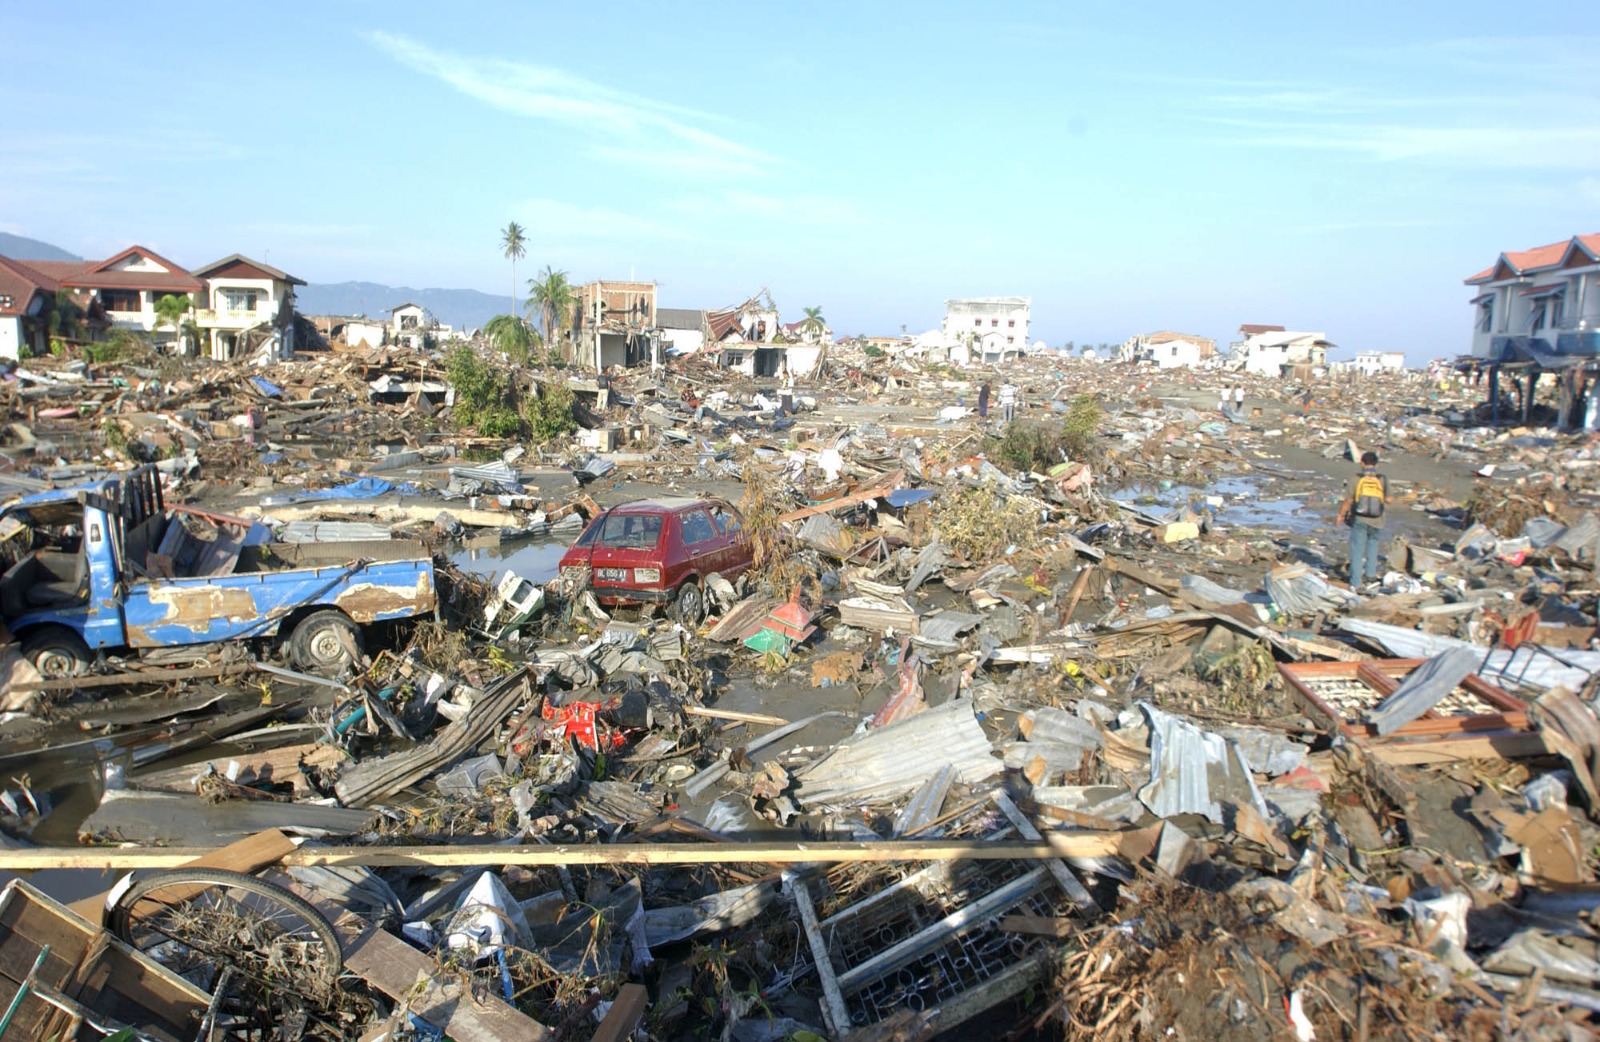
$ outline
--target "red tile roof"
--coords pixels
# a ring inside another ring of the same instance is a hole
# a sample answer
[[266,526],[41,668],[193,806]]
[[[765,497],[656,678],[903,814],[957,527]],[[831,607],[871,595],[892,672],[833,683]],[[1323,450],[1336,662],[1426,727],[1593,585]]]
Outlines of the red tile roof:
[[60,287],[56,280],[38,271],[30,264],[0,256],[0,298],[8,298],[10,303],[0,308],[0,315],[23,315],[36,294],[42,292],[52,294]]
[[1525,250],[1503,253],[1494,265],[1467,278],[1463,282],[1470,284],[1492,281],[1503,269],[1506,274],[1498,277],[1514,277],[1563,264],[1573,250],[1581,250],[1592,261],[1600,258],[1600,233],[1574,236],[1570,239]]
[[1287,328],[1281,325],[1247,324],[1242,324],[1238,329],[1248,337],[1270,332],[1285,332]]
[[[199,292],[202,288],[201,282],[180,266],[144,247],[134,245],[101,262],[84,267],[79,273],[60,279],[64,285],[87,288],[116,288],[184,293]],[[113,270],[114,265],[136,253],[168,269],[163,272],[127,270]]]

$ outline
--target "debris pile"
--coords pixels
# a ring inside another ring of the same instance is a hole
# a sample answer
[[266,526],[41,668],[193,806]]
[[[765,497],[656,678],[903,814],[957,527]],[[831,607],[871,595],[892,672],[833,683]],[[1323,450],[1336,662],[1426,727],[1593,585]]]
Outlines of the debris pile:
[[[697,357],[599,378],[516,366],[459,346],[442,356],[372,351],[194,371],[33,359],[0,386],[8,432],[0,461],[0,609],[17,640],[5,649],[7,769],[0,814],[12,865],[135,867],[134,882],[84,912],[164,973],[159,986],[226,1012],[273,966],[305,1012],[283,1037],[352,1038],[431,1028],[459,1037],[924,1038],[973,1022],[1075,1038],[1588,1037],[1600,1008],[1600,937],[1592,927],[1600,814],[1596,617],[1600,492],[1589,439],[1551,429],[1487,429],[1473,389],[1400,376],[1279,380],[1028,358],[1004,366],[1024,408],[1010,425],[975,414],[973,374],[910,359],[834,356],[791,393]],[[1337,509],[1363,449],[1377,448],[1389,477],[1383,570],[1371,587],[1349,588]],[[182,871],[246,874],[165,881],[188,933],[141,946],[155,912],[143,871],[195,862]],[[238,918],[278,899],[310,923],[303,937]],[[212,952],[198,922],[244,937],[273,958]],[[343,972],[332,992],[309,979],[334,947]],[[1244,385],[1245,401],[1218,408],[1221,387]]]

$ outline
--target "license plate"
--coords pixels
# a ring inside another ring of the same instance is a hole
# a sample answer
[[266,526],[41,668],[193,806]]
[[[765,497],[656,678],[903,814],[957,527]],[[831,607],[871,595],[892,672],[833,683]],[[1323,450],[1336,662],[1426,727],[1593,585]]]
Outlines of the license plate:
[[599,581],[614,582],[626,582],[628,574],[628,569],[622,568],[600,568],[596,570],[596,576]]

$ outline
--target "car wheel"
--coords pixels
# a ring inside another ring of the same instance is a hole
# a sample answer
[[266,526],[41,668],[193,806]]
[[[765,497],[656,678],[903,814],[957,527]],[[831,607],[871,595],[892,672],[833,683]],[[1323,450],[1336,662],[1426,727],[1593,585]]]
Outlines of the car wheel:
[[705,612],[704,596],[698,583],[692,579],[684,582],[679,589],[673,608],[675,619],[687,626],[696,626],[703,619]]
[[359,656],[362,648],[359,630],[350,618],[338,610],[323,610],[308,615],[295,628],[289,642],[289,657],[294,665],[305,672],[334,677],[354,664],[351,649]]
[[83,675],[87,672],[91,660],[89,650],[83,640],[71,630],[58,626],[49,626],[30,634],[22,643],[22,655],[32,663],[44,679],[51,680]]

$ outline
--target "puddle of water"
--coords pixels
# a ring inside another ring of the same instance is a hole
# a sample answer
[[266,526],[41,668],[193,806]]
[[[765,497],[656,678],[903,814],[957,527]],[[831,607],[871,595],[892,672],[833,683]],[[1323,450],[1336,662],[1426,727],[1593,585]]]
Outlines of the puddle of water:
[[509,570],[536,584],[542,584],[557,578],[561,558],[570,546],[565,542],[537,539],[502,544],[495,547],[465,548],[452,554],[451,559],[456,566],[468,573],[484,576],[503,574]]
[[1230,477],[1217,480],[1205,488],[1175,484],[1165,488],[1146,484],[1127,486],[1117,491],[1111,498],[1145,509],[1154,514],[1183,511],[1191,501],[1202,501],[1206,495],[1223,497],[1225,503],[1219,508],[1212,508],[1217,521],[1224,526],[1263,528],[1308,534],[1327,524],[1319,512],[1308,510],[1304,497],[1273,497],[1265,491],[1259,478]]

